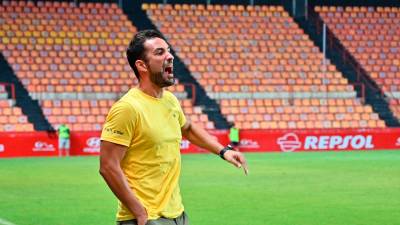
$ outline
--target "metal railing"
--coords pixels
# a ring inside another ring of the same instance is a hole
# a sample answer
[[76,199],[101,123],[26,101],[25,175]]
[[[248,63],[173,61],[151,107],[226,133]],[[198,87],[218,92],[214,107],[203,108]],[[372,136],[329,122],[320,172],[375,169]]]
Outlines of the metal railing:
[[181,83],[179,84],[184,85],[186,93],[189,88],[190,92],[191,93],[188,93],[190,95],[186,96],[191,99],[192,105],[194,105],[196,100],[196,88],[194,84],[190,83]]
[[16,96],[15,85],[12,83],[0,82],[0,86],[4,86],[6,91],[6,93],[7,91],[13,100],[17,99],[16,98]]
[[[356,81],[352,84],[355,86],[360,85],[358,84],[363,83],[364,94],[363,95],[365,99],[365,89],[368,88],[368,90],[373,90],[373,92],[383,96],[385,96],[385,94],[379,86],[379,85],[375,83],[369,74],[347,49],[343,44],[336,36],[330,28],[326,26],[327,45],[330,51],[334,51],[340,54],[342,59],[344,63],[351,66],[355,70],[356,76]],[[317,34],[321,34],[323,25],[324,24],[323,20],[318,13],[314,12],[313,10],[309,10],[310,14],[309,18],[316,27]]]

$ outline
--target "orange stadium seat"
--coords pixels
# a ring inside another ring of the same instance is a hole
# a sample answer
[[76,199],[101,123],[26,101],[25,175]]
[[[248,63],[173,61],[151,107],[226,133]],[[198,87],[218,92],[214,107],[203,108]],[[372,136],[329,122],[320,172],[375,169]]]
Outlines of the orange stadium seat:
[[[14,70],[33,97],[40,100],[45,115],[52,124],[57,127],[61,123],[67,123],[71,125],[73,130],[100,130],[109,108],[115,99],[137,83],[125,58],[126,47],[136,29],[115,3],[80,3],[78,7],[74,3],[60,2],[38,2],[37,6],[30,2],[20,1],[21,5],[17,5],[17,1],[5,1],[13,7],[1,7],[1,26],[0,51],[6,51],[5,56],[11,63]],[[210,129],[214,129],[214,124],[203,114],[202,110],[194,112],[192,104],[184,106],[185,113],[198,115],[203,126]],[[186,101],[186,93],[183,85],[179,84],[170,88],[182,101]],[[158,5],[154,4],[142,5],[151,9],[159,9]],[[112,100],[102,99],[102,96],[113,94]],[[8,126],[6,130],[13,130],[22,128],[17,126]],[[21,30],[29,23],[29,31]],[[24,5],[29,6],[29,10],[21,10]],[[93,115],[84,120],[81,116]],[[54,96],[49,101],[47,96]],[[88,105],[89,101],[97,103]],[[15,13],[18,19],[13,19]],[[0,99],[0,105],[5,104]],[[31,13],[37,13],[34,17]],[[24,50],[14,51],[21,48]],[[46,13],[47,17],[41,14]]]
[[[208,94],[220,102],[221,111],[230,122],[235,122],[239,128],[331,128],[376,126],[384,122],[373,116],[371,108],[361,105],[355,94],[354,89],[329,61],[327,67],[323,68],[323,55],[289,16],[281,6],[249,6],[209,5],[205,6],[180,4],[170,5],[143,4],[143,8],[158,27],[170,40],[178,55],[187,63],[189,69],[195,77],[204,87]],[[345,118],[363,117],[374,122],[356,123],[347,122],[342,124],[336,117]],[[335,8],[322,7],[324,11],[335,10]],[[265,18],[274,23],[264,23]],[[266,122],[264,118],[271,118],[271,122]],[[358,109],[349,110],[345,107],[353,107]],[[262,33],[258,32],[262,26]],[[329,112],[329,116],[322,116]],[[204,15],[213,15],[212,18]],[[301,119],[302,114],[305,120]]]
[[[400,70],[397,69],[399,64],[397,49],[399,47],[397,42],[392,40],[400,35],[399,29],[391,29],[400,23],[400,13],[397,7],[349,7],[339,11],[336,7],[316,7],[315,10],[320,14],[322,18],[354,56],[363,66],[374,80],[385,90],[387,96],[392,99],[396,99],[394,96],[398,91]],[[394,101],[389,101],[391,109],[399,119],[400,115],[397,110],[398,104]],[[381,127],[382,123],[378,119],[377,123],[372,122],[368,122],[368,125]],[[391,69],[394,69],[393,76],[389,76]]]

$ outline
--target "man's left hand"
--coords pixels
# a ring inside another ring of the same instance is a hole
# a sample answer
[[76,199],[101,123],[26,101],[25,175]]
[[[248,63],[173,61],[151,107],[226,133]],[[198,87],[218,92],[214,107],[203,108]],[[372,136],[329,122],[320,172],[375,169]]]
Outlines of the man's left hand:
[[248,166],[246,160],[244,156],[241,152],[231,150],[225,152],[224,155],[225,160],[229,162],[239,168],[243,168],[245,175],[248,175]]

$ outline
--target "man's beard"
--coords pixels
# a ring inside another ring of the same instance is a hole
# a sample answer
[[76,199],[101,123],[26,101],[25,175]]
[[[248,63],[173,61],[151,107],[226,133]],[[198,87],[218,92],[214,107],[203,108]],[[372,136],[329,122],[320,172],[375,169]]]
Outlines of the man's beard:
[[174,85],[175,78],[169,79],[168,78],[164,79],[163,75],[165,75],[162,73],[166,73],[164,71],[160,72],[154,72],[150,70],[150,80],[156,85],[161,88],[162,88]]

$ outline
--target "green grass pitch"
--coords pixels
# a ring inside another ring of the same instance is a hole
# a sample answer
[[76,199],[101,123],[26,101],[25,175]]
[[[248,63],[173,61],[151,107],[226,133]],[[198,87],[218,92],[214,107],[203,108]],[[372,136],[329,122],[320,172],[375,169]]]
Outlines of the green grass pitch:
[[[368,225],[400,225],[400,151],[353,151],[347,152],[262,153],[245,153],[249,163],[250,174],[246,177],[242,171],[224,162],[217,156],[206,154],[183,155],[181,187],[185,206],[192,225]],[[72,157],[70,158],[34,158],[0,159],[0,224],[9,221],[17,225],[106,225],[115,224],[116,200],[98,173],[98,157]]]

